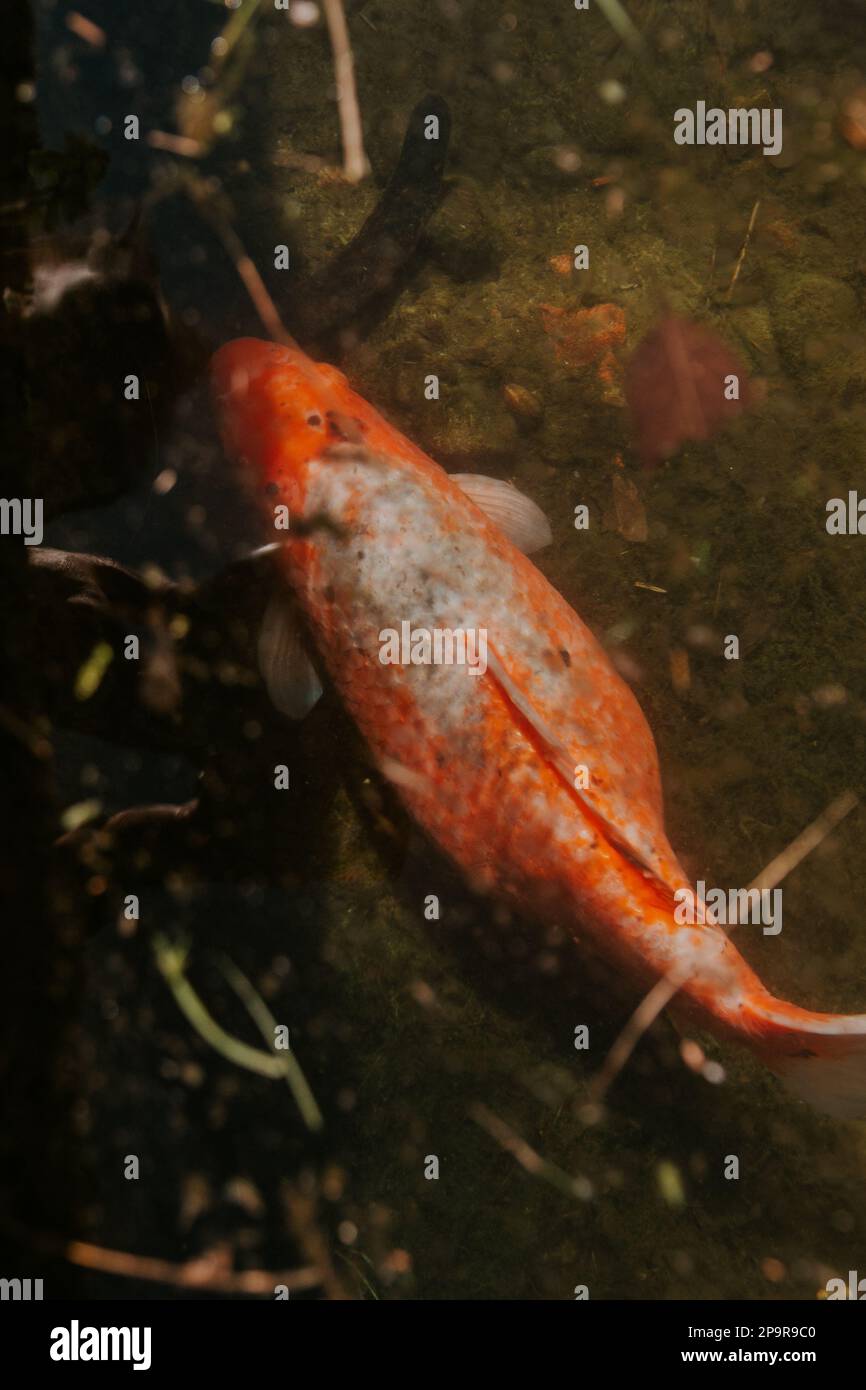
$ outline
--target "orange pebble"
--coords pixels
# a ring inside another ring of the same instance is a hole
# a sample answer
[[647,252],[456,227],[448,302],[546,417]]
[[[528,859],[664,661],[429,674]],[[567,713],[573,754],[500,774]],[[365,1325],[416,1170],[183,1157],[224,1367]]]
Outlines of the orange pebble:
[[839,122],[842,135],[853,148],[859,150],[866,150],[866,88],[860,88],[848,97],[843,104]]

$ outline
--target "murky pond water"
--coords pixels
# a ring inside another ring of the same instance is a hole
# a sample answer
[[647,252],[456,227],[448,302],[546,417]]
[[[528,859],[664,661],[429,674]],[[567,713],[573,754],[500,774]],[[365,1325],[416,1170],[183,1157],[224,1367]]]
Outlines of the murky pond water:
[[[94,0],[80,25],[51,3],[38,5],[38,111],[46,149],[79,135],[110,157],[90,201],[116,232],[143,199],[147,241],[172,333],[190,365],[171,414],[142,410],[143,464],[108,505],[67,508],[47,527],[45,545],[107,557],[146,575],[213,586],[206,611],[166,618],[166,664],[193,624],[201,644],[182,671],[184,719],[162,666],[148,714],[125,723],[125,697],[54,732],[57,810],[96,802],[78,845],[91,934],[75,1024],[76,1235],[97,1247],[177,1262],[221,1250],[228,1269],[318,1269],[309,1292],[384,1298],[571,1298],[584,1285],[592,1298],[812,1298],[865,1259],[866,1130],[802,1106],[752,1057],[701,1033],[692,1037],[722,1069],[689,1069],[672,1024],[660,1018],[611,1088],[602,1114],[587,1112],[588,1088],[639,997],[623,980],[595,978],[560,924],[506,921],[431,850],[370,766],[360,739],[331,689],[301,725],[266,710],[255,667],[248,591],[219,579],[268,537],[219,441],[201,368],[211,350],[236,335],[268,336],[259,313],[270,302],[304,346],[340,366],[358,392],[449,471],[506,477],[544,509],[554,541],[533,560],[601,641],[642,705],[658,746],[668,835],[689,877],[743,887],[843,794],[861,792],[866,758],[865,536],[829,529],[828,503],[865,487],[866,35],[863,4],[632,0],[624,36],[599,4],[375,0],[347,6],[369,176],[346,180],[328,32],[317,5],[158,3],[129,9]],[[784,930],[738,927],[739,948],[775,994],[815,1010],[866,1009],[866,939],[860,918],[864,812],[853,809],[784,880]],[[665,313],[702,323],[731,349],[750,379],[750,404],[721,430],[645,467],[625,398],[628,361]],[[312,330],[329,267],[381,201],[413,110],[431,92],[451,113],[446,172],[376,295],[363,294],[363,257],[332,323]],[[699,106],[782,112],[779,144],[677,144],[675,113]],[[256,1009],[286,1028],[324,1127],[316,1131],[293,1082],[244,1070],[216,1027],[261,1052]],[[131,821],[100,842],[98,826],[127,808],[186,803],[200,795],[203,821]],[[164,971],[178,940],[197,1003],[185,1017]],[[117,1278],[82,1272],[78,1289],[116,1297]],[[292,765],[290,795],[273,790],[273,764]],[[128,1154],[141,1161],[134,1199],[121,1173]],[[458,778],[442,792],[458,804],[473,788]],[[252,990],[252,1021],[237,990],[239,968]],[[140,920],[123,916],[128,894],[139,897]],[[199,718],[202,688],[220,688]]]

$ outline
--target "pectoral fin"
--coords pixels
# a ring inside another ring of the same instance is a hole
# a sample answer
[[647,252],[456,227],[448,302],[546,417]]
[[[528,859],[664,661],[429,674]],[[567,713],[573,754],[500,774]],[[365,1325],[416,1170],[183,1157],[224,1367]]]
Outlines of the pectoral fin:
[[537,505],[508,482],[483,475],[467,474],[452,474],[451,478],[508,538],[525,554],[531,554],[549,544],[552,539],[552,532],[546,517]]
[[259,635],[258,647],[259,665],[268,693],[275,707],[292,719],[303,719],[323,694],[323,688],[305,648],[294,604],[286,593],[277,593],[270,600],[265,611]]

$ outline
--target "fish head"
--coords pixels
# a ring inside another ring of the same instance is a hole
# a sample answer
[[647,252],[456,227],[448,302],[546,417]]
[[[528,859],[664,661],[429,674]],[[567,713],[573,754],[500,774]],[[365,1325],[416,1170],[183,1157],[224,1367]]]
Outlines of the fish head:
[[344,375],[332,366],[315,364],[298,348],[255,339],[237,339],[216,351],[210,369],[212,394],[218,410],[222,439],[227,452],[249,470],[253,484],[290,499],[296,498],[309,462],[347,438],[345,423],[337,406],[340,389],[348,389]]

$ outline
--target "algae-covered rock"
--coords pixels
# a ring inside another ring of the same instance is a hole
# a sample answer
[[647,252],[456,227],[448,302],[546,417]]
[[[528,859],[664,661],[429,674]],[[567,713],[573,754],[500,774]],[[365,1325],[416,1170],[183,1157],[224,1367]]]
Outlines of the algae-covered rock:
[[804,384],[831,395],[838,395],[852,387],[866,389],[866,349],[863,345],[858,301],[854,290],[842,280],[821,274],[808,273],[778,280],[773,304],[773,328],[784,365]]
[[720,326],[727,330],[732,338],[736,337],[745,350],[750,360],[757,370],[764,373],[775,373],[779,368],[778,356],[770,311],[766,305],[762,303],[738,306],[726,315]]
[[452,184],[443,203],[431,220],[424,241],[424,249],[430,257],[451,279],[459,282],[476,280],[497,270],[499,259],[496,238],[490,222],[485,213],[480,195],[475,185],[465,179]]

